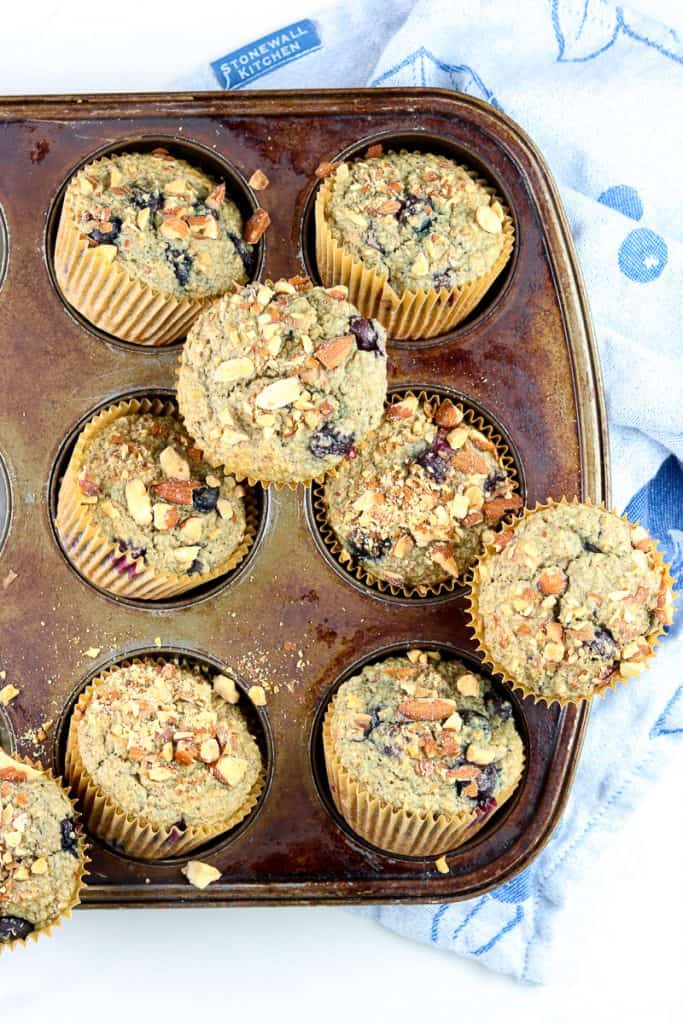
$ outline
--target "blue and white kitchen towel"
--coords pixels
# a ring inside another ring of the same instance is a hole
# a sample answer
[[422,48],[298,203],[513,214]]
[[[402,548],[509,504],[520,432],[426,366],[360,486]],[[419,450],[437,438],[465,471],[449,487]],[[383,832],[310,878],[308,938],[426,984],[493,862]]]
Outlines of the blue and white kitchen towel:
[[[258,85],[265,88],[418,85],[452,88],[486,100],[516,119],[540,146],[558,182],[571,224],[591,302],[606,386],[615,506],[640,521],[659,539],[681,587],[683,568],[683,319],[682,273],[683,207],[680,201],[683,91],[683,47],[676,32],[630,8],[602,0],[423,0],[363,0],[343,5],[258,41],[266,49],[256,54],[246,39],[223,40],[235,69],[267,56],[268,73],[259,62]],[[576,877],[605,847],[606,833],[616,828],[656,775],[675,739],[683,736],[683,612],[679,616],[654,665],[631,687],[596,703],[569,805],[548,847],[522,874],[487,896],[455,905],[371,908],[365,912],[400,934],[447,949],[529,982],[543,980],[554,919]],[[208,66],[184,86],[216,88],[216,79]],[[222,84],[237,89],[249,83],[231,75]],[[680,4],[671,2],[671,17],[683,20]]]

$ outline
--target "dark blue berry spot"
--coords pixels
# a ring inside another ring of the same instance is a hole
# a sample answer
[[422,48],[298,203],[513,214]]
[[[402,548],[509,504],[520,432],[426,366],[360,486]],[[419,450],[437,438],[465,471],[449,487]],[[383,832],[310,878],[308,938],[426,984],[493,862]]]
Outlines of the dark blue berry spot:
[[192,493],[192,503],[195,510],[202,513],[207,513],[215,509],[220,493],[220,487],[211,487],[206,485],[194,489]]
[[596,628],[593,639],[587,642],[587,646],[594,655],[600,659],[605,660],[614,660],[617,650],[617,645],[610,631],[605,627]]
[[60,822],[61,845],[62,850],[69,853],[76,858],[78,858],[78,847],[77,836],[74,825],[73,819],[67,817]]
[[497,467],[489,473],[484,482],[484,493],[489,494],[494,494],[502,485],[506,484],[508,479],[506,473],[501,469]]
[[122,223],[121,219],[116,217],[110,217],[109,221],[111,228],[109,231],[103,232],[96,228],[89,233],[89,237],[98,244],[113,244],[119,236]]
[[446,478],[449,468],[449,462],[432,447],[428,449],[415,459],[415,463],[423,468],[422,469],[438,483],[441,483]]
[[356,339],[357,348],[364,351],[371,351],[377,354],[384,354],[379,332],[374,321],[361,316],[352,316],[349,321],[349,329]]
[[255,256],[253,251],[240,236],[228,231],[228,235],[242,261],[244,267],[245,273],[250,280],[253,276],[255,261]]
[[146,190],[141,186],[135,185],[131,186],[130,202],[139,209],[149,208],[151,212],[155,212],[163,207],[165,200],[163,193],[156,191],[150,192]]
[[193,264],[193,257],[189,252],[177,248],[171,244],[167,244],[166,249],[166,258],[171,265],[179,285],[183,288],[188,282]]
[[311,437],[309,443],[309,449],[315,458],[323,458],[335,455],[347,455],[351,456],[355,453],[354,440],[354,434],[344,434],[328,423],[324,423]]
[[354,529],[349,535],[347,542],[349,548],[352,555],[357,558],[367,559],[375,561],[380,559],[392,546],[392,541],[388,538],[384,538],[370,534],[360,529]]
[[25,938],[34,931],[34,925],[30,922],[20,917],[8,915],[9,916],[0,916],[0,942],[8,942],[19,939]]

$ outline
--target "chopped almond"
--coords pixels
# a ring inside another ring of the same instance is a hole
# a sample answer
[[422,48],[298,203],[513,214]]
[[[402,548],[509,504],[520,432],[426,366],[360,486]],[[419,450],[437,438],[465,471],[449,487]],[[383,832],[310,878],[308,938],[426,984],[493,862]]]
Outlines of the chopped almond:
[[248,183],[253,190],[257,191],[265,190],[270,183],[268,178],[262,170],[258,169],[250,176]]
[[353,335],[343,335],[328,340],[322,343],[315,351],[315,356],[327,369],[333,369],[342,364],[347,356],[355,346],[355,339]]
[[338,167],[339,163],[323,161],[319,164],[314,173],[317,178],[322,179],[333,173]]
[[254,244],[258,242],[264,234],[271,222],[270,217],[266,210],[258,208],[251,216],[245,225],[244,230],[244,240],[250,244]]
[[455,701],[438,698],[422,698],[420,699],[412,699],[401,702],[398,707],[398,711],[407,718],[414,721],[436,721],[447,718],[452,714],[456,707]]

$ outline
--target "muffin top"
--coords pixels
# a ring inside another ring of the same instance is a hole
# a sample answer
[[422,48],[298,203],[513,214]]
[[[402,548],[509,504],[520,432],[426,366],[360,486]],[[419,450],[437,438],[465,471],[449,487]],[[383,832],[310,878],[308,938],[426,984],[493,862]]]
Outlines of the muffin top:
[[586,505],[559,504],[532,512],[495,539],[495,551],[481,559],[477,615],[485,649],[510,678],[541,697],[567,699],[589,697],[614,679],[637,675],[651,651],[651,638],[672,621],[672,595],[653,543],[644,528],[630,524],[604,509]]
[[511,793],[519,779],[523,765],[523,746],[513,720],[511,704],[498,695],[490,682],[455,661],[442,661],[437,653],[412,651],[404,657],[392,657],[366,667],[341,685],[330,712],[333,749],[343,768],[371,795],[399,809],[414,813],[483,818]]
[[146,564],[161,572],[194,575],[208,572],[227,561],[245,536],[244,488],[220,470],[212,469],[203,459],[202,453],[191,441],[178,419],[169,413],[140,412],[123,415],[108,423],[86,442],[77,481],[89,514],[110,543],[116,544],[120,553],[120,571],[135,575],[135,559],[142,557]]
[[355,444],[380,422],[386,389],[385,331],[376,321],[363,318],[346,299],[347,289],[312,287],[306,281],[295,279],[295,283],[280,281],[271,287],[254,283],[220,299],[201,314],[190,331],[182,353],[178,382],[178,404],[189,430],[209,459],[241,477],[284,483],[311,480],[346,456],[355,457]]
[[[240,710],[221,696],[223,676],[210,680],[199,672],[175,663],[148,659],[112,669],[94,682],[91,696],[80,720],[72,722],[79,755],[85,768],[96,785],[116,806],[159,829],[204,827],[219,828],[245,804],[261,772],[262,758]],[[233,700],[238,693],[232,686]]]
[[235,203],[226,195],[225,186],[184,161],[159,148],[152,153],[121,153],[98,159],[77,173],[68,186],[64,203],[90,246],[100,246],[104,255],[134,278],[166,295],[181,299],[196,299],[221,295],[233,285],[245,282],[253,272],[253,249],[242,238],[242,217]]
[[326,183],[331,191],[324,215],[332,236],[354,258],[387,278],[396,293],[449,289],[470,283],[491,270],[503,251],[503,208],[472,172],[444,157],[426,153],[401,151],[368,157],[339,165]]
[[463,410],[448,399],[440,401],[410,394],[397,402],[387,405],[382,422],[359,451],[357,460],[344,462],[326,482],[325,495],[329,521],[343,549],[371,575],[397,585],[431,586],[462,574],[479,554],[483,532],[496,524],[506,512],[521,507],[521,499],[514,491],[514,481],[508,476],[493,443],[483,433],[463,422]]
[[14,760],[0,750],[0,943],[24,938],[33,931],[53,924],[75,902],[82,865],[71,803],[56,782],[40,771]]

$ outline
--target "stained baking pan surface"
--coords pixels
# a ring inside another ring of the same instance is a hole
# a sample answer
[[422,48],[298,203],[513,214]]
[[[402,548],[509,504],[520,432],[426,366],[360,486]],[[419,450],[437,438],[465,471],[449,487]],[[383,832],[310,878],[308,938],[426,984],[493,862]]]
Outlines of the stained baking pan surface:
[[[330,696],[343,679],[366,661],[415,646],[438,650],[478,667],[465,616],[466,590],[457,586],[435,600],[401,599],[348,577],[325,548],[309,491],[284,491],[261,495],[259,536],[246,565],[218,584],[161,605],[118,600],[91,587],[70,565],[55,536],[53,517],[60,474],[77,425],[92,411],[123,396],[172,394],[180,343],[155,351],[117,341],[93,328],[65,304],[56,284],[51,255],[64,185],[81,164],[109,151],[162,145],[234,184],[246,213],[260,203],[273,219],[260,255],[260,279],[316,272],[312,216],[318,163],[362,151],[375,141],[453,155],[494,183],[512,212],[516,235],[515,256],[478,309],[455,331],[427,342],[400,341],[389,345],[390,386],[445,390],[463,400],[504,438],[526,502],[574,494],[599,500],[609,497],[602,391],[586,303],[566,221],[548,171],[532,143],[507,117],[475,99],[437,90],[400,89],[333,92],[128,95],[0,99],[0,337],[3,393],[0,420],[0,666],[21,692],[0,714],[0,740],[11,750],[40,757],[61,771],[69,713],[80,691],[101,668],[137,653],[180,655],[214,670],[233,669],[243,685],[262,684],[268,696],[253,722],[267,763],[268,781],[256,812],[234,831],[198,853],[222,869],[222,879],[202,893],[186,884],[178,859],[143,864],[93,839],[87,906],[449,900],[480,894],[522,869],[546,842],[566,800],[589,714],[584,708],[549,709],[511,697],[528,758],[518,792],[469,844],[448,855],[449,875],[439,874],[431,861],[388,856],[354,836],[332,808],[322,759],[321,717]],[[255,195],[245,183],[257,168],[271,180],[268,189]]]

